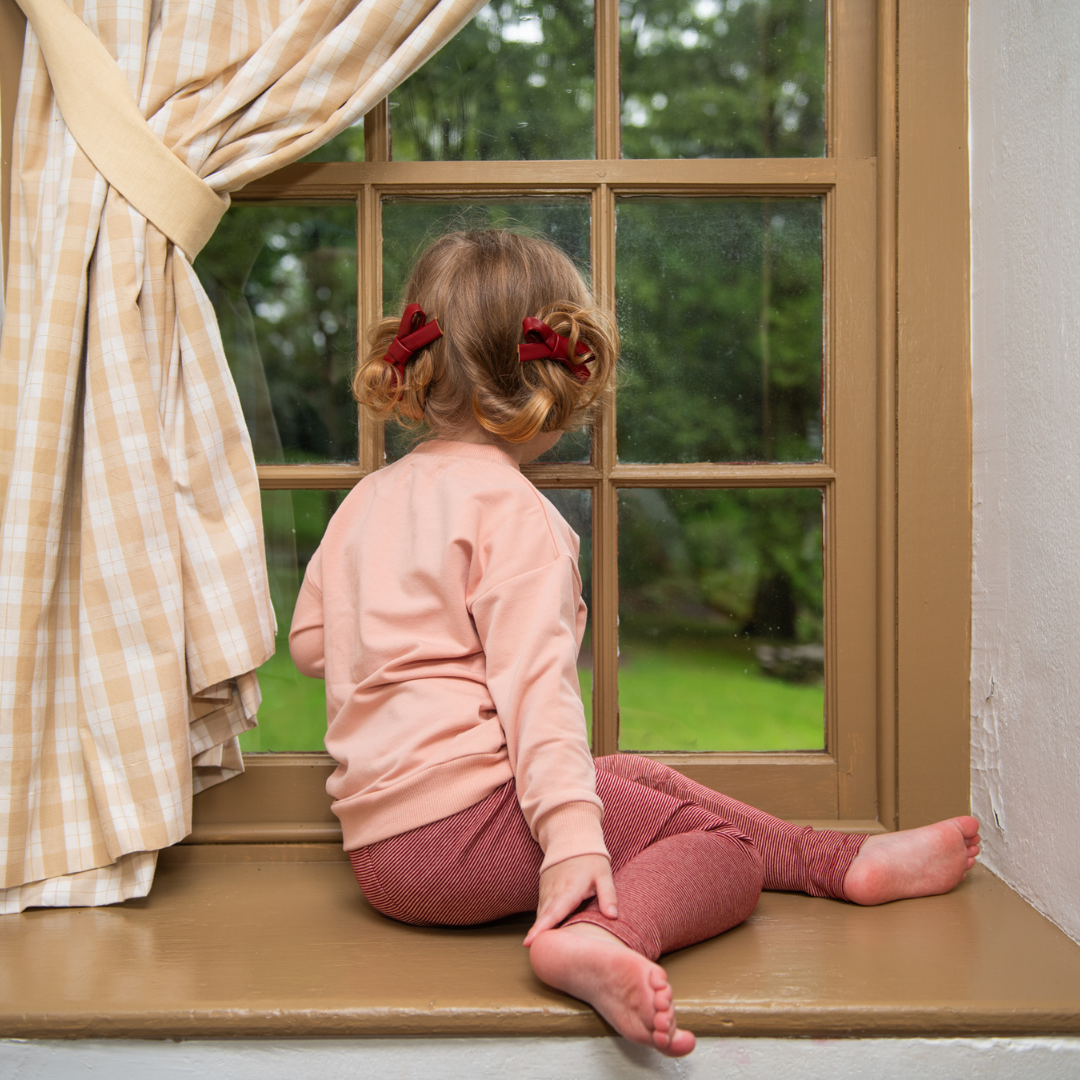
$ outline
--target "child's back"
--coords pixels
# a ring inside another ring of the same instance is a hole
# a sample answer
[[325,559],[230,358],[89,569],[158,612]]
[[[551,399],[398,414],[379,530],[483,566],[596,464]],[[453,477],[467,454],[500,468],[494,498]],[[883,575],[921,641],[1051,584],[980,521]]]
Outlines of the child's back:
[[518,797],[534,832],[559,807],[560,834],[572,825],[578,846],[557,845],[556,856],[605,851],[574,659],[585,627],[576,535],[506,453],[494,446],[436,440],[424,443],[400,461],[365,478],[342,503],[307,571],[289,639],[300,670],[326,679],[328,719],[327,748],[339,765],[328,786],[350,850],[459,812],[518,775]]

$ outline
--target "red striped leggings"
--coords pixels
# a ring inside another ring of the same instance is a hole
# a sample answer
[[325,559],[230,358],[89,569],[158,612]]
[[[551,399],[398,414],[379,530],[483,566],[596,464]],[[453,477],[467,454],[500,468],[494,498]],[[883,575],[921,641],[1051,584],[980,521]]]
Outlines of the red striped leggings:
[[[619,912],[615,920],[601,914],[594,899],[563,923],[588,922],[603,928],[649,959],[712,937],[744,921],[753,910],[762,887],[844,899],[843,880],[865,837],[794,826],[697,784],[664,765],[636,755],[615,755],[596,760],[597,792],[604,805],[603,833],[611,858]],[[380,912],[399,921],[419,925],[472,925],[536,908],[542,851],[529,832],[511,780],[472,807],[443,819],[350,852],[353,869],[367,900]]]

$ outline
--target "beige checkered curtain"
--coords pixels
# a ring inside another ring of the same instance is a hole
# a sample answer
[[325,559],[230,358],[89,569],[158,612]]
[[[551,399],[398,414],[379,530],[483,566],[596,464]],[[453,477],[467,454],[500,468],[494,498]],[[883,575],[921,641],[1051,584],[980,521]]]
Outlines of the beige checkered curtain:
[[29,19],[17,109],[7,282],[0,351],[0,818],[2,909],[111,903],[147,893],[159,850],[190,832],[192,794],[242,770],[236,735],[254,725],[260,697],[254,670],[273,652],[274,620],[267,585],[257,479],[251,448],[212,310],[190,263],[227,201],[218,197],[297,159],[358,119],[459,29],[480,5],[474,0],[84,0],[74,0],[74,14],[105,46],[103,58],[154,134],[204,185],[184,173],[210,224],[160,224],[186,205],[181,190],[172,198],[154,139],[138,154],[107,126],[125,111],[94,81],[89,51],[56,29],[73,15],[65,0],[21,0]]

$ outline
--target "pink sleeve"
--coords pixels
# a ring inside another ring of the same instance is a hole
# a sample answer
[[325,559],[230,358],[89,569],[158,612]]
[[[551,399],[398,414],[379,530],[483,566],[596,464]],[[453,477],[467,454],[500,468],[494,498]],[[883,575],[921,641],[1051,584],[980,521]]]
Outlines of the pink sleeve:
[[545,854],[543,868],[580,854],[607,854],[601,827],[603,808],[595,789],[595,771],[588,743],[576,667],[579,588],[576,569],[570,557],[562,554],[549,564],[501,582],[473,600],[472,613],[485,652],[488,687],[506,736],[508,753],[523,814]]
[[297,600],[289,635],[290,654],[297,669],[304,675],[315,678],[325,678],[322,592],[319,583],[321,572],[320,552],[316,551],[308,566]]

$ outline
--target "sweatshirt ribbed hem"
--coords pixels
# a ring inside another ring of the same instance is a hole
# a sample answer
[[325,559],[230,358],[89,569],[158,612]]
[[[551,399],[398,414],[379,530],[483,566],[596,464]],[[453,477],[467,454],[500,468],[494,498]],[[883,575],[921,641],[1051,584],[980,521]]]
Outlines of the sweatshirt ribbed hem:
[[544,852],[544,858],[540,872],[569,858],[585,854],[596,854],[610,859],[604,840],[601,824],[603,811],[592,802],[576,801],[558,806],[543,816],[536,826],[537,840]]
[[490,754],[473,755],[438,764],[422,771],[393,786],[372,792],[365,792],[336,801],[331,807],[342,823],[345,850],[350,851],[411,830],[457,813],[475,804],[512,778],[513,774],[504,751]]

